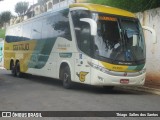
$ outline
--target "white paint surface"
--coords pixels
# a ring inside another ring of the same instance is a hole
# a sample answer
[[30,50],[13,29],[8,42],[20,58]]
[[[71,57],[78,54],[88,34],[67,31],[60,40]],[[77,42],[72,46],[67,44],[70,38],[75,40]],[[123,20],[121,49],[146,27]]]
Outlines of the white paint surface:
[[149,81],[157,84],[158,82],[160,85],[160,8],[158,8],[156,9],[148,10],[142,13],[137,13],[138,18],[139,18],[142,25],[143,26],[148,26],[152,28],[156,31],[157,39],[157,43],[155,44],[152,43],[152,34],[149,32],[148,31],[144,31],[146,44],[147,58],[147,81]]

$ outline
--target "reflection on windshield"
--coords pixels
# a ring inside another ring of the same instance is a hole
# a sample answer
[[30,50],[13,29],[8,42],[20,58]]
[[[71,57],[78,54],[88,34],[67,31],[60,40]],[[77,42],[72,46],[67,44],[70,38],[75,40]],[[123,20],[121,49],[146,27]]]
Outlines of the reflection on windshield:
[[[99,19],[97,23],[98,26],[97,35],[94,40],[95,42],[95,56],[98,56],[102,58],[106,58],[111,60],[113,61],[132,62],[133,62],[146,59],[145,58],[145,51],[144,40],[142,35],[142,31],[140,28],[140,26],[137,20],[133,20],[123,19],[122,18],[118,20],[111,18],[113,19]],[[102,18],[106,18],[108,17],[104,17]]]
[[[95,38],[95,43],[97,48],[96,52],[99,56],[109,58],[113,58],[113,51],[117,49],[121,49],[120,40],[120,35],[118,27],[118,25],[117,21],[99,21],[98,23],[98,27],[97,36]],[[114,32],[114,36],[113,34]]]
[[[126,20],[122,20],[121,23],[123,31],[126,31],[122,33],[124,33],[124,38],[126,46],[126,58],[128,61],[135,60],[141,60],[145,58],[145,51],[144,44],[144,40],[142,36],[142,34],[139,28],[140,28],[138,22],[136,21]],[[132,55],[132,59],[131,57]]]

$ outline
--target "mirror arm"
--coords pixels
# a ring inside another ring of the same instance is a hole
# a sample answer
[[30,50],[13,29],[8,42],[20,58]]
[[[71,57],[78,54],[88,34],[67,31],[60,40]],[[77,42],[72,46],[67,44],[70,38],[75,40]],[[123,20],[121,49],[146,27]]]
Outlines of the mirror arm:
[[97,34],[97,25],[96,21],[90,18],[81,18],[80,21],[86,22],[90,24],[91,30],[91,35],[96,36]]
[[156,44],[157,43],[156,34],[155,30],[153,28],[146,26],[141,27],[145,30],[149,31],[149,33],[150,31],[153,37],[153,44]]

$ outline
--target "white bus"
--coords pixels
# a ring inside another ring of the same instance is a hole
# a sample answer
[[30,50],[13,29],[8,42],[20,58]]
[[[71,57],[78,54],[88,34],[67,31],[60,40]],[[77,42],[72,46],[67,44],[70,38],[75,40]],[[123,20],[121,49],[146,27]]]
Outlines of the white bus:
[[138,20],[134,14],[123,10],[111,7],[86,3],[78,3],[76,4],[72,4],[67,8],[62,8],[56,11],[50,11],[25,21],[16,25],[11,26],[7,29],[4,50],[4,65],[6,69],[11,70],[14,76],[22,77],[23,73],[27,73],[35,75],[44,76],[63,80],[63,85],[66,89],[72,87],[72,82],[77,82],[79,83],[106,87],[113,88],[113,86],[126,85],[143,85],[145,81],[146,67],[146,51],[144,38],[142,28]]

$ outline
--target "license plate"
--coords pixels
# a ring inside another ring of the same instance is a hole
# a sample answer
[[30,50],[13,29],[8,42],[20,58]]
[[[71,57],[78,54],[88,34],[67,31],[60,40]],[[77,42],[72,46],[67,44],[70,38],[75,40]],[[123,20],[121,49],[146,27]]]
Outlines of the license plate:
[[121,79],[120,82],[122,84],[129,84],[129,79]]

